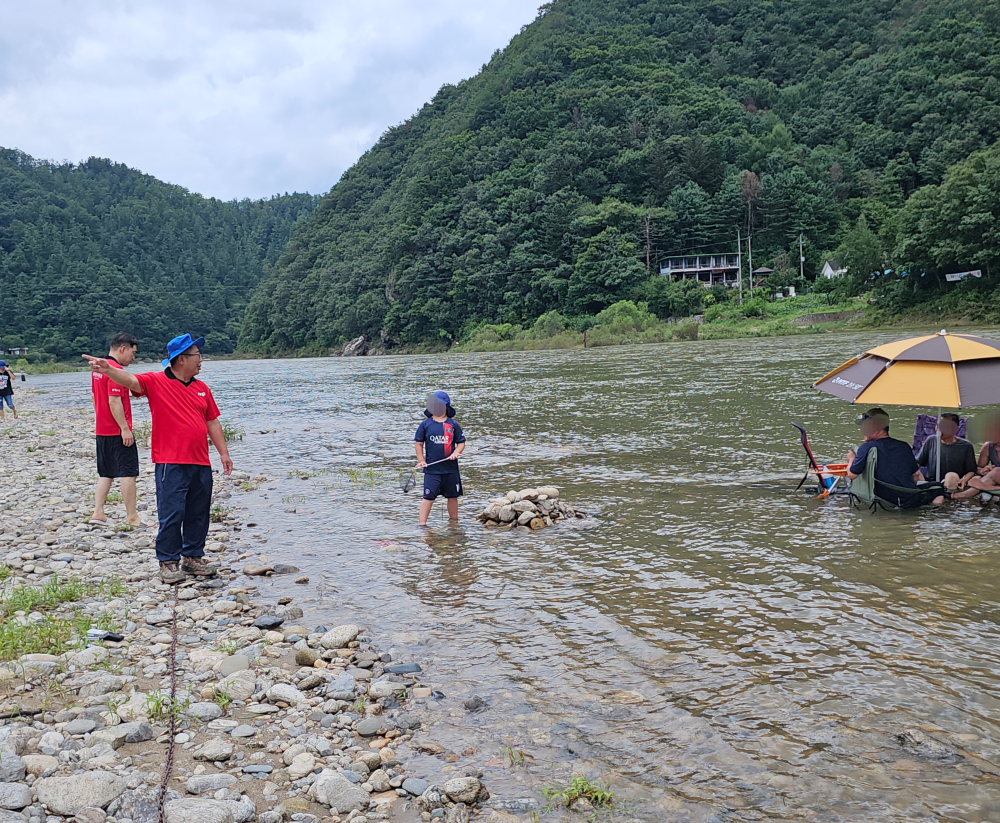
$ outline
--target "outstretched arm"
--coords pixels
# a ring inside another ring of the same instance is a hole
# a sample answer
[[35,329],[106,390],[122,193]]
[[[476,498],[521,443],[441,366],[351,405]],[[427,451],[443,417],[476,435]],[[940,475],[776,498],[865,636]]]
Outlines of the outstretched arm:
[[118,384],[127,388],[135,394],[141,394],[142,390],[141,385],[136,376],[123,369],[114,368],[109,364],[107,360],[86,355],[81,355],[88,363],[93,371],[101,374]]

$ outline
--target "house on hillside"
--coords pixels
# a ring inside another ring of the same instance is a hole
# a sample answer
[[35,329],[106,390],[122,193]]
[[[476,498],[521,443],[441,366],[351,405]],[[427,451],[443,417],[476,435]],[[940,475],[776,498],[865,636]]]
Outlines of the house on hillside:
[[25,347],[15,347],[7,349],[6,354],[9,356],[23,356],[28,354],[28,349]]
[[836,261],[832,259],[827,259],[824,263],[819,275],[827,279],[833,279],[842,277],[847,272],[847,268],[842,266]]
[[734,254],[718,254],[675,256],[668,257],[662,260],[659,266],[660,274],[675,280],[696,280],[706,286],[723,285],[727,287],[734,287],[739,283],[740,255]]

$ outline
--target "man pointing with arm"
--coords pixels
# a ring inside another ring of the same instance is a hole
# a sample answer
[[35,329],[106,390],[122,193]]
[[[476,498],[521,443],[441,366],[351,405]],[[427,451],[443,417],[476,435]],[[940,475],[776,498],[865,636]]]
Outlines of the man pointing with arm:
[[170,341],[163,371],[134,375],[111,366],[106,360],[83,355],[94,371],[148,399],[152,420],[151,444],[155,475],[159,528],[156,540],[156,551],[162,581],[169,584],[182,583],[187,574],[206,577],[214,576],[218,569],[204,561],[204,549],[209,526],[213,482],[207,442],[209,437],[221,457],[224,475],[231,474],[233,466],[219,420],[219,412],[208,386],[195,378],[201,369],[201,348],[205,338],[194,339],[187,333]]

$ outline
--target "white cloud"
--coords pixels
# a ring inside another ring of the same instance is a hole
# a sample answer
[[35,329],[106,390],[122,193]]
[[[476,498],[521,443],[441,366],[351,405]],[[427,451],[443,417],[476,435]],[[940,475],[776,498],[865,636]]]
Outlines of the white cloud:
[[46,159],[79,161],[91,156],[108,157],[203,194],[223,198],[262,197],[291,190],[323,192],[389,127],[411,116],[445,83],[470,77],[534,15],[541,0],[368,0],[362,3],[337,0],[145,0],[37,0],[31,3],[7,3],[0,35],[0,145]]

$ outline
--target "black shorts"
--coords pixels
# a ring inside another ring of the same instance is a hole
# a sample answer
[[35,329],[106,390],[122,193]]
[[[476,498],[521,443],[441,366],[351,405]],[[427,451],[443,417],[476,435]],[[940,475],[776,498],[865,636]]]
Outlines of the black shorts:
[[433,500],[440,496],[450,499],[457,498],[463,494],[460,474],[457,470],[444,474],[424,472],[423,500]]
[[128,447],[124,446],[120,435],[106,436],[97,435],[96,440],[96,454],[98,475],[103,478],[139,477],[139,463],[137,447],[135,443]]

